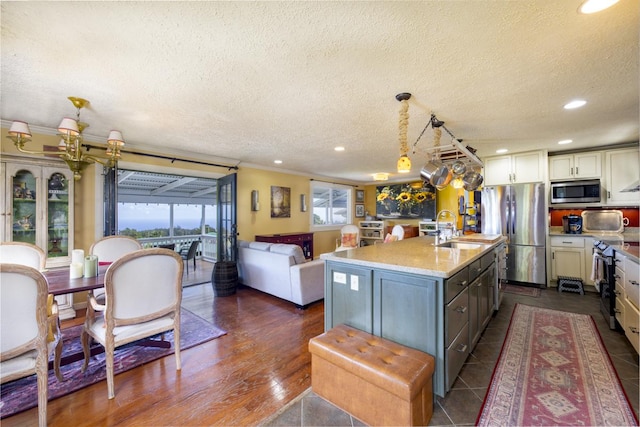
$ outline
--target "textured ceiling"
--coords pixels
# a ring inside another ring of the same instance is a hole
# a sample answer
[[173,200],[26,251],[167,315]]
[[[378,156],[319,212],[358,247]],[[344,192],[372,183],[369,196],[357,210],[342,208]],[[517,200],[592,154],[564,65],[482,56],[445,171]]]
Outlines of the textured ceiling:
[[[338,2],[1,2],[1,117],[5,127],[10,120],[24,120],[34,127],[55,128],[62,117],[76,114],[67,96],[78,96],[92,101],[80,117],[91,126],[85,131],[86,139],[101,142],[111,129],[122,130],[129,149],[145,149],[231,164],[267,167],[359,182],[371,182],[374,172],[389,172],[396,180],[395,163],[399,154],[397,93],[410,91],[408,140],[411,148],[433,112],[462,143],[474,147],[481,158],[504,146],[514,153],[542,147],[550,150],[583,148],[639,140],[639,1],[624,0],[600,14],[578,15],[579,0],[522,1]],[[433,139],[429,129],[415,147],[411,178],[416,178]],[[575,97],[589,101],[582,109],[567,111],[561,107]],[[559,148],[556,141],[569,138],[575,143]],[[337,145],[346,147],[342,154],[332,150]]]

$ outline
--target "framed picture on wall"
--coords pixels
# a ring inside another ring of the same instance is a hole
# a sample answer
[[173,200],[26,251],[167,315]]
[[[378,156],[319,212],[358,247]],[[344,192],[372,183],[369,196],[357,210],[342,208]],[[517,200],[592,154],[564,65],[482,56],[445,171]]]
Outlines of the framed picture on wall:
[[364,217],[365,215],[365,213],[364,204],[356,204],[355,207],[355,217]]
[[363,203],[364,201],[364,197],[365,193],[364,190],[355,190],[356,198],[355,196],[355,201],[358,203]]
[[290,216],[291,205],[290,196],[290,187],[271,186],[271,218],[289,218]]

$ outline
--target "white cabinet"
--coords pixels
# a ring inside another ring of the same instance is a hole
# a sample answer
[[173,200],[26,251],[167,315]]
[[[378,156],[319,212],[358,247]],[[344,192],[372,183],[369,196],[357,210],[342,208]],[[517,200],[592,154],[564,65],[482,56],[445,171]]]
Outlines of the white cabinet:
[[638,148],[607,151],[605,156],[606,178],[604,185],[607,191],[607,204],[611,204],[640,203],[640,192],[623,192],[623,190],[634,185],[638,185],[640,180],[640,152]]
[[615,310],[616,314],[616,318],[622,327],[627,338],[631,343],[637,352],[640,351],[640,318],[639,297],[640,265],[628,257],[616,252],[615,256],[616,262],[616,276],[615,285],[616,305]]
[[549,178],[551,181],[556,180],[584,179],[590,179],[601,178],[602,172],[602,152],[586,152],[576,154],[553,156],[549,156]]
[[362,246],[372,245],[378,242],[384,241],[385,234],[384,233],[384,221],[359,221],[359,245]]
[[[19,158],[14,159],[10,156],[3,156],[0,172],[2,172],[3,184],[0,216],[3,220],[0,228],[2,241],[14,241],[30,243],[42,248],[47,256],[46,265],[48,269],[70,265],[73,246],[74,205],[73,200],[74,183],[73,174],[63,162],[51,160],[35,160]],[[56,297],[59,306],[61,318],[75,317],[71,294]]]
[[558,276],[581,278],[585,284],[586,275],[585,260],[584,238],[580,237],[566,236],[551,236],[551,276],[552,280],[557,280]]
[[519,183],[540,182],[545,182],[545,173],[546,157],[542,151],[537,151],[504,156],[490,157],[485,159],[484,164],[484,185],[499,185]]

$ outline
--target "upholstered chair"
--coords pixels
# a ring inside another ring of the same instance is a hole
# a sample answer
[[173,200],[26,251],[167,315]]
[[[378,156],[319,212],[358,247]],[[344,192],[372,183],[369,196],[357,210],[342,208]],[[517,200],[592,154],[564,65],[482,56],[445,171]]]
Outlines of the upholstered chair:
[[392,229],[391,235],[396,237],[396,240],[403,240],[405,232],[404,233],[404,228],[400,225],[395,225]]
[[103,316],[86,317],[81,339],[85,359],[82,370],[86,370],[89,360],[89,339],[91,338],[105,347],[108,395],[109,400],[114,398],[114,351],[119,346],[173,330],[176,365],[177,370],[181,370],[180,347],[180,306],[182,294],[182,286],[183,262],[179,254],[168,249],[156,248],[135,251],[123,256],[112,263],[107,270],[105,277],[105,305],[99,304],[93,295],[90,294],[89,303],[94,311],[102,312]]
[[[116,235],[104,237],[91,245],[89,253],[98,257],[98,263],[102,265],[109,264],[126,254],[143,248],[139,241],[129,236]],[[90,296],[92,293],[100,304],[104,304],[104,288],[99,288],[89,292]],[[88,316],[93,314],[88,306],[87,315]]]
[[[34,374],[37,376],[39,426],[47,426],[48,374],[48,362],[50,353],[55,352],[54,369],[58,380],[62,379],[59,368],[62,343],[59,327],[57,306],[54,301],[51,307],[51,314],[47,314],[47,301],[48,287],[46,279],[41,272],[32,267],[16,264],[0,263],[0,287],[2,298],[0,298],[0,381],[1,384]],[[49,331],[54,331],[53,340],[48,339]]]
[[359,247],[359,228],[354,225],[350,224],[342,227],[341,230],[341,240],[337,246],[336,251],[340,251]]
[[2,242],[0,245],[0,262],[18,264],[28,266],[34,268],[39,271],[45,270],[46,254],[40,247],[32,244],[21,242]]

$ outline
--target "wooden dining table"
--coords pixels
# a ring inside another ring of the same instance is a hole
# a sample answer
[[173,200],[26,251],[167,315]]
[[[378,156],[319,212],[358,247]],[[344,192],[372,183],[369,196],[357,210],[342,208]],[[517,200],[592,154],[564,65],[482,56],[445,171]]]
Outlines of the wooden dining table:
[[60,295],[72,293],[82,292],[104,287],[105,275],[108,265],[99,266],[98,276],[92,277],[70,278],[70,267],[48,270],[43,273],[48,282],[48,290],[50,294],[56,295]]

